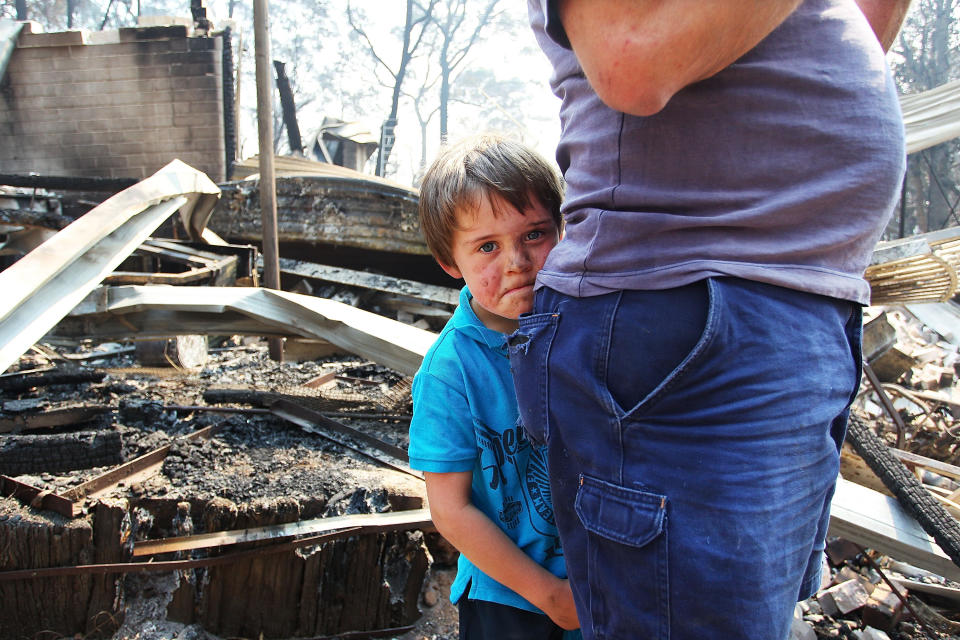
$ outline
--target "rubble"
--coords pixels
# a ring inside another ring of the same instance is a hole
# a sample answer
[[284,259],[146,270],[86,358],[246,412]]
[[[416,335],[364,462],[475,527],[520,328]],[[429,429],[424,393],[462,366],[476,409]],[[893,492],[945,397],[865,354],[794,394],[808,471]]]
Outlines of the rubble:
[[[83,397],[114,406],[112,430],[122,437],[124,459],[130,460],[165,446],[169,449],[152,476],[123,480],[95,499],[78,498],[80,514],[68,522],[86,525],[80,531],[95,530],[107,499],[127,515],[130,545],[123,554],[136,556],[136,541],[222,530],[243,530],[355,513],[406,512],[423,506],[423,487],[418,479],[385,467],[266,413],[229,413],[167,409],[171,401],[185,407],[203,405],[204,390],[218,382],[236,381],[236,373],[255,372],[258,387],[321,393],[302,384],[332,370],[347,378],[401,382],[405,377],[348,356],[302,364],[276,364],[267,358],[265,346],[236,346],[215,350],[200,376],[136,368],[132,354],[113,355],[101,381],[72,383],[18,392],[23,400],[32,395]],[[208,632],[232,635],[254,628],[273,629],[266,638],[407,626],[418,618],[417,606],[428,560],[422,535],[389,529],[387,533],[371,533],[315,545],[316,551],[291,550],[280,564],[257,557],[240,564],[197,569],[208,589],[179,584],[166,611],[171,620],[199,624]],[[287,612],[288,604],[253,602],[246,586],[251,577],[239,578],[235,571],[262,571],[274,565],[277,597],[290,596],[320,579],[325,586],[323,614],[319,608],[309,623],[296,620],[296,611],[308,611],[302,601]],[[68,495],[105,469],[87,468],[69,472],[49,470],[17,475],[17,479],[52,495]],[[350,404],[340,393],[338,419],[359,430],[374,424],[373,433],[391,433],[394,445],[406,446],[406,423],[369,417],[370,402],[357,403],[368,417],[355,420],[343,417]],[[80,534],[74,547],[80,555],[59,554],[24,567],[90,565],[87,554],[93,550]],[[19,539],[8,512],[24,512],[14,499],[0,498],[0,528]],[[386,600],[362,584],[380,584],[377,571],[398,570]],[[329,592],[332,584],[357,587],[346,602]],[[89,621],[74,612],[75,629],[93,630],[93,617],[87,610]],[[182,437],[209,426],[218,429],[211,437],[188,440]],[[38,531],[57,524],[42,510],[34,521]],[[216,605],[233,601],[249,610],[241,615],[235,610],[217,612]],[[106,591],[80,587],[79,593],[110,593],[123,603],[123,589],[113,592],[107,584]],[[40,619],[51,629],[69,630],[68,620]],[[257,617],[269,603],[276,621],[269,624]],[[328,393],[346,385],[365,386],[340,379]],[[4,625],[26,624],[25,618],[6,619]],[[300,571],[328,567],[312,578]],[[10,596],[9,585],[0,578],[0,591]],[[120,621],[119,611],[109,606],[105,610]],[[48,585],[72,577],[42,579]],[[392,406],[392,412],[409,412],[409,407]],[[3,565],[5,571],[18,567],[8,559]],[[38,546],[30,537],[24,548]],[[66,604],[63,612],[77,611]],[[25,606],[22,616],[34,610]]]
[[[199,207],[181,223],[187,236],[215,244],[191,244],[146,236],[182,203],[169,188],[145,198],[141,184],[104,203],[136,216],[156,198],[170,202],[128,232],[120,220],[66,227],[54,241],[87,226],[88,246],[44,264],[24,258],[14,272],[37,275],[17,281],[19,324],[7,321],[10,338],[0,345],[12,366],[0,379],[0,528],[8,552],[0,560],[0,600],[16,603],[0,613],[0,635],[33,635],[42,630],[93,637],[307,637],[344,633],[415,640],[456,636],[456,614],[446,598],[457,553],[431,530],[421,475],[408,468],[405,450],[410,411],[410,377],[456,301],[456,290],[389,276],[288,259],[282,269],[299,294],[258,288],[256,249],[223,243],[204,229],[208,208]],[[854,404],[851,425],[878,431],[898,466],[953,524],[960,513],[960,472],[955,420],[960,411],[956,310],[951,302],[917,305],[917,260],[954,270],[956,231],[887,247],[895,264],[875,263],[878,291],[889,301],[906,291],[909,304],[870,308],[865,325],[865,383]],[[914,640],[960,635],[960,568],[893,496],[904,497],[846,446],[831,524],[829,575],[817,595],[798,605],[791,637]],[[295,362],[270,361],[262,338],[282,337],[302,352]],[[55,315],[45,316],[27,302],[35,296],[57,302]],[[69,270],[74,289],[46,289],[46,281]],[[211,201],[217,190],[205,183],[189,196]],[[941,300],[947,296],[939,283],[919,297]],[[111,230],[134,234],[130,242],[114,242]],[[80,278],[71,261],[91,266]],[[95,254],[110,251],[103,265]]]

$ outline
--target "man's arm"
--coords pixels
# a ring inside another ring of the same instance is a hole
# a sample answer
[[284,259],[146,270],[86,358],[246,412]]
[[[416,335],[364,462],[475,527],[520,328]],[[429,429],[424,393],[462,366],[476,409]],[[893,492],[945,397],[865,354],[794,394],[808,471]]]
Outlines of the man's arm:
[[911,0],[856,0],[858,5],[868,20],[884,51],[889,51],[899,32],[910,5]]
[[789,16],[802,0],[558,0],[559,16],[570,43],[591,85],[603,102],[614,109],[634,115],[651,115],[661,110],[672,96],[685,86],[716,74],[753,48]]
[[470,494],[472,475],[469,471],[453,473],[424,473],[432,519],[439,532],[485,574],[516,592],[543,611],[558,625],[566,629],[579,628],[569,581],[558,578],[531,559],[493,522],[470,502]]

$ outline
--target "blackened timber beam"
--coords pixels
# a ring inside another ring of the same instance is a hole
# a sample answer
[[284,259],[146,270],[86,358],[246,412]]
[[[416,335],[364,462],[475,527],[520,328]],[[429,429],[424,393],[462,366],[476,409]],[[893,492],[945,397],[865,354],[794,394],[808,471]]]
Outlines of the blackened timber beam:
[[[30,373],[25,375],[9,374],[0,378],[0,391],[12,393],[21,393],[32,388],[63,384],[93,383],[100,382],[106,377],[106,372],[86,369],[66,370],[53,369],[48,371]],[[101,354],[100,358],[114,354]]]
[[456,307],[459,303],[459,289],[434,285],[383,275],[285,258],[281,258],[279,262],[282,273],[299,277],[308,278],[354,287],[374,290],[394,295],[404,296],[447,307]]
[[18,209],[0,208],[0,224],[28,227],[39,227],[47,229],[58,230],[63,229],[74,221],[72,218],[57,214],[48,212],[36,211],[28,209]]
[[65,176],[47,176],[35,174],[0,174],[0,184],[13,187],[30,188],[39,188],[57,191],[85,191],[117,193],[136,184],[137,180],[133,178],[109,178]]
[[78,406],[57,408],[37,413],[9,415],[5,412],[0,411],[0,433],[27,431],[69,425],[74,425],[87,422],[107,413],[112,410],[112,406],[98,405],[82,405]]

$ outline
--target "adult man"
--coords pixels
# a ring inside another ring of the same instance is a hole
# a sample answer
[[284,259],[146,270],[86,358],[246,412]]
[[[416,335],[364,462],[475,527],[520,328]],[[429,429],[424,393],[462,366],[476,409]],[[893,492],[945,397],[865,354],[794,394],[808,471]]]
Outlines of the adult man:
[[794,602],[811,594],[819,583],[822,551],[849,403],[859,383],[860,306],[870,301],[863,270],[897,199],[905,163],[900,109],[884,57],[909,1],[777,0],[529,0],[531,24],[554,69],[551,85],[561,100],[562,133],[556,156],[568,185],[563,210],[568,231],[539,274],[536,306],[511,339],[511,356],[523,423],[534,440],[547,442],[556,515],[584,637],[688,640],[785,639]]

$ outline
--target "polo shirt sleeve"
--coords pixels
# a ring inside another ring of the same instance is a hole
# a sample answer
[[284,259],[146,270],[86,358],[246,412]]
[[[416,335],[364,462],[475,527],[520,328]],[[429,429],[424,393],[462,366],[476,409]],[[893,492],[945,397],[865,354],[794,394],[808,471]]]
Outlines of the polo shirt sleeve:
[[422,471],[440,473],[473,471],[478,458],[478,450],[471,411],[466,397],[463,393],[429,372],[420,372],[415,378],[412,386],[413,416],[410,427],[408,452],[411,468]]
[[540,9],[544,18],[544,29],[548,36],[557,44],[566,49],[572,49],[564,28],[559,16],[558,5],[559,0],[537,0],[540,5]]

